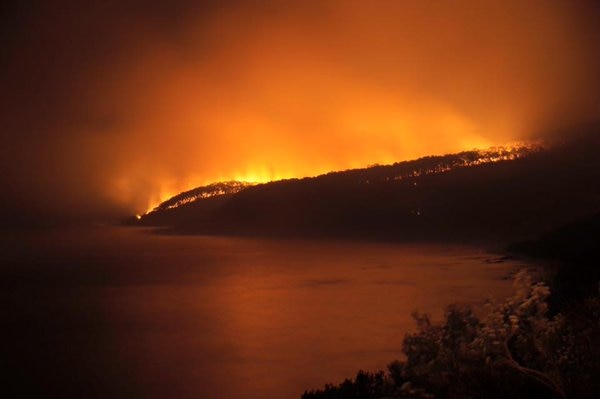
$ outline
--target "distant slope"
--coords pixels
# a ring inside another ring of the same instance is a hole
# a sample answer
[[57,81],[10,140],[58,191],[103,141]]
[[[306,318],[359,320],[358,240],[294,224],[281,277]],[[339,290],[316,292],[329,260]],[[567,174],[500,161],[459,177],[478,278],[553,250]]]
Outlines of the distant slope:
[[213,197],[234,194],[254,184],[250,183],[235,181],[231,181],[227,182],[222,182],[200,187],[187,191],[181,193],[163,202],[156,207],[152,212],[164,211],[182,206],[196,201]]
[[235,192],[224,190],[222,194],[204,197],[197,195],[193,201],[184,201],[191,193],[206,192],[206,188],[201,188],[176,196],[136,222],[140,225],[169,227],[171,233],[196,234],[216,234],[359,237],[410,240],[495,240],[507,241],[526,238],[574,219],[600,211],[600,161],[596,155],[600,147],[596,135],[579,139],[544,150],[539,147],[498,148],[487,151],[471,151],[442,156],[427,157],[412,161],[332,173],[312,178],[286,180],[252,186],[235,186]]

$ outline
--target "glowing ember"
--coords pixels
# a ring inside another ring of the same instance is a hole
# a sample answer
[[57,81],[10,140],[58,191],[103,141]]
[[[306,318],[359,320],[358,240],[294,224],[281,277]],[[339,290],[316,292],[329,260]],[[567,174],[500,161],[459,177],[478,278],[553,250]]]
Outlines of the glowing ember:
[[216,183],[186,191],[172,197],[149,210],[145,214],[155,211],[173,209],[196,201],[202,199],[207,199],[212,197],[225,195],[234,194],[248,187],[257,184],[255,183],[235,181]]
[[[413,178],[433,174],[445,173],[456,169],[494,163],[510,161],[525,157],[542,149],[542,145],[537,142],[518,142],[502,146],[481,150],[466,151],[450,156],[431,157],[432,162],[426,167],[415,168],[415,161],[396,163],[390,166],[372,165],[366,169],[380,167],[389,168],[390,173],[381,179],[387,182],[392,181],[399,181],[409,178]],[[228,181],[199,187],[173,196],[148,210],[144,215],[156,211],[170,210],[201,200],[219,196],[235,194],[251,186],[258,184],[254,182]],[[370,184],[374,181],[365,179],[358,184]],[[414,182],[415,187],[418,182]],[[135,216],[140,219],[139,215]]]
[[[493,147],[486,150],[474,150],[461,153],[458,159],[453,159],[449,162],[441,162],[432,167],[415,169],[407,172],[390,177],[386,177],[386,180],[402,180],[408,178],[420,177],[425,175],[443,173],[460,168],[475,166],[519,159],[539,151],[543,148],[540,143],[530,143],[521,142],[509,144],[505,146]],[[369,184],[370,180],[365,180],[364,183]]]

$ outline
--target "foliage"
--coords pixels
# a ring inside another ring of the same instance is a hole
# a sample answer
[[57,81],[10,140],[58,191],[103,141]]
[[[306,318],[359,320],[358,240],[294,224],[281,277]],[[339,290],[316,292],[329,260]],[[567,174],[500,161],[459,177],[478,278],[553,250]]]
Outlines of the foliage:
[[347,380],[338,386],[327,385],[324,390],[307,392],[302,399],[357,398],[544,398],[585,398],[600,397],[600,383],[597,377],[600,373],[600,298],[596,296],[580,302],[578,306],[550,317],[548,311],[549,288],[542,283],[535,283],[527,273],[519,272],[515,279],[516,294],[500,304],[488,303],[484,316],[478,317],[469,307],[449,306],[442,324],[433,324],[427,315],[414,314],[418,332],[406,336],[403,343],[404,360],[390,363],[389,372],[372,374],[360,372],[354,381]]
[[348,379],[336,386],[330,384],[326,384],[323,390],[318,390],[306,392],[302,395],[302,399],[319,399],[323,398],[332,399],[354,398],[375,399],[384,397],[394,392],[394,387],[391,380],[387,378],[383,371],[371,373],[360,370],[353,380]]

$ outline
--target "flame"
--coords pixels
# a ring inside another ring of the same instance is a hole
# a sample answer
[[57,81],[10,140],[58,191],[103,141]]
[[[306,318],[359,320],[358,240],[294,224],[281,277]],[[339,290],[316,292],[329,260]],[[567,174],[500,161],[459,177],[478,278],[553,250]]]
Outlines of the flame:
[[[483,149],[474,148],[469,151],[462,152],[462,157],[449,163],[444,161],[428,169],[416,169],[397,175],[384,176],[385,181],[397,181],[432,174],[445,173],[456,169],[481,165],[515,160],[541,150],[543,146],[540,141],[516,142],[511,142],[501,146],[494,146]],[[221,184],[215,183],[203,186],[202,191],[191,192],[180,198],[173,198],[177,194],[197,188],[199,186],[191,186],[176,192],[167,190],[162,192],[160,196],[151,204],[143,215],[135,215],[138,219],[147,214],[158,209],[162,203],[161,209],[172,209],[198,200],[226,194],[236,193],[249,186],[284,179],[279,175],[268,173],[264,168],[261,174],[252,174],[236,175],[236,181],[222,180],[229,182]],[[371,180],[363,180],[361,184],[370,184]],[[162,204],[169,199],[172,199],[170,204]],[[367,167],[373,166],[381,164],[374,164]],[[223,189],[224,184],[228,185]]]
[[[250,171],[245,172],[235,173],[231,176],[223,175],[210,182],[204,179],[197,178],[189,179],[184,183],[170,179],[163,180],[158,182],[159,189],[150,196],[144,211],[141,215],[146,215],[156,209],[160,204],[181,193],[195,188],[225,181],[234,181],[251,185],[270,182],[284,179],[294,177],[292,174],[287,174],[277,173],[267,168],[257,168],[254,172]],[[212,194],[202,196],[202,198],[206,198],[210,196],[218,195],[221,193],[217,192]],[[179,206],[180,204],[172,207]]]
[[[181,29],[182,43],[143,38],[133,58],[128,53],[99,76],[91,108],[115,114],[117,122],[104,147],[124,149],[111,172],[126,177],[127,183],[115,190],[128,204],[146,212],[179,192],[216,182],[233,180],[260,183],[289,178],[300,178],[377,163],[383,164],[492,146],[530,135],[547,114],[562,108],[562,99],[571,103],[570,90],[580,84],[589,92],[585,79],[579,80],[582,53],[569,43],[578,43],[574,32],[565,31],[563,7],[532,7],[531,16],[516,24],[511,15],[527,15],[517,11],[531,7],[514,4],[506,10],[498,4],[434,5],[391,2],[376,7],[344,1],[335,4],[326,19],[312,18],[319,13],[298,14],[294,7],[275,18],[269,13],[258,13],[261,29],[245,25],[247,19],[242,9],[196,24],[193,17]],[[561,53],[561,63],[547,62]],[[484,18],[475,18],[474,7]]]
[[[431,168],[425,169],[416,169],[403,174],[385,177],[386,181],[392,180],[396,181],[433,174],[445,173],[459,168],[472,167],[486,164],[510,161],[525,157],[541,150],[545,147],[538,141],[522,142],[509,143],[503,146],[496,146],[485,149],[475,149],[464,153],[464,157],[450,163],[446,163],[442,162]],[[362,184],[370,184],[370,180],[364,180]],[[416,186],[416,182],[412,183]]]
[[[0,108],[3,130],[14,143],[0,148],[0,170],[9,172],[8,200],[16,212],[29,207],[67,214],[145,213],[177,193],[213,182],[235,180],[259,183],[412,159],[498,145],[513,139],[532,137],[598,119],[599,66],[597,6],[578,2],[496,1],[375,1],[334,0],[330,1],[228,2],[175,1],[176,5],[127,8],[117,1],[102,2],[102,7],[77,7],[73,16],[54,6],[26,7],[13,22],[24,24],[9,37],[7,64],[0,83],[5,100]],[[18,84],[31,78],[35,84]]]

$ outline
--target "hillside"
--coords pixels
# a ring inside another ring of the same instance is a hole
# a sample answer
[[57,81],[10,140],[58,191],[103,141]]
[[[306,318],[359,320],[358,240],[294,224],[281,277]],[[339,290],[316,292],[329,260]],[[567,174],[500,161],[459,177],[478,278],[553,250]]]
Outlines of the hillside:
[[161,227],[163,232],[178,234],[216,234],[298,236],[320,237],[324,236],[411,240],[489,240],[512,241],[531,237],[565,223],[600,211],[600,161],[596,155],[600,147],[600,141],[594,136],[589,135],[545,148],[538,146],[523,146],[464,152],[442,156],[433,156],[399,163],[331,173],[311,178],[293,179],[255,185],[232,182],[197,188],[172,198],[131,224]]

